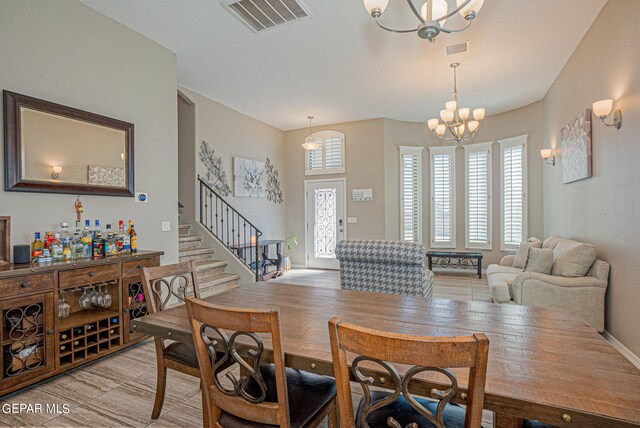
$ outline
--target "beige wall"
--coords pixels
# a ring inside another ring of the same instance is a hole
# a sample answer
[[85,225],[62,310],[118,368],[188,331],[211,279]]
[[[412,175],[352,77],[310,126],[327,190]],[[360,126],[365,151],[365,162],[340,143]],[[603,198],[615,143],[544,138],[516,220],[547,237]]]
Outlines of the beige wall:
[[614,98],[616,108],[622,109],[624,122],[621,129],[605,128],[597,120],[593,120],[593,178],[569,184],[562,184],[562,166],[544,168],[544,235],[558,234],[591,243],[597,247],[599,257],[611,263],[612,269],[606,299],[606,329],[636,355],[640,355],[640,311],[640,288],[637,281],[640,276],[640,228],[637,223],[640,212],[640,59],[640,3],[636,0],[611,0],[605,6],[544,98],[545,141],[547,146],[560,146],[560,130],[595,101],[605,98]]
[[[233,157],[238,157],[263,161],[269,156],[279,173],[281,189],[285,190],[285,180],[284,133],[276,128],[240,113],[186,88],[180,88],[180,92],[195,105],[195,150],[185,147],[183,154],[187,155],[186,159],[181,161],[181,179],[191,180],[193,195],[181,192],[180,198],[185,200],[185,206],[190,199],[196,216],[199,212],[199,197],[192,197],[199,194],[199,186],[196,179],[197,175],[206,176],[206,168],[199,159],[200,144],[204,140],[215,150],[215,154],[222,157],[223,163],[230,185],[233,191]],[[263,232],[263,239],[285,239],[285,227],[284,204],[276,204],[264,198],[250,198],[236,197],[232,195],[224,199]],[[184,123],[187,128],[192,120],[185,108],[181,105],[181,129]],[[189,130],[183,129],[179,134],[188,141],[194,138]],[[188,168],[195,155],[195,168]],[[284,196],[286,204],[288,198],[285,192]],[[185,220],[189,220],[185,209]]]
[[[172,52],[74,0],[47,2],[32,0],[0,2],[0,72],[0,87],[9,90],[130,122],[135,124],[135,142],[136,190],[149,192],[149,203],[134,204],[134,198],[83,196],[86,219],[101,219],[102,224],[120,219],[134,219],[141,249],[165,250],[164,262],[177,261],[177,163],[176,58]],[[59,195],[0,191],[0,215],[12,216],[12,244],[32,242],[34,231],[54,230],[61,221],[73,222],[75,195]],[[172,221],[172,232],[161,232],[161,220]],[[4,175],[3,166],[0,166],[0,175]]]
[[[292,263],[296,265],[304,265],[305,248],[304,211],[304,180],[346,178],[347,216],[357,217],[357,223],[347,225],[347,238],[352,239],[385,239],[385,233],[384,125],[384,119],[371,120],[336,124],[330,126],[314,127],[312,131],[333,130],[345,133],[345,163],[346,174],[341,174],[305,176],[304,165],[304,150],[301,145],[308,133],[308,128],[285,132],[285,139],[286,203],[286,231],[293,232],[299,237],[299,246],[292,249],[291,253]],[[372,188],[374,201],[370,202],[352,202],[351,193],[353,188]]]
[[185,94],[179,94],[177,98],[178,110],[178,124],[179,158],[178,166],[179,172],[179,201],[183,206],[180,216],[181,223],[191,222],[195,219],[196,207],[196,192],[194,192],[195,175],[197,158],[196,155],[196,128],[195,105]]

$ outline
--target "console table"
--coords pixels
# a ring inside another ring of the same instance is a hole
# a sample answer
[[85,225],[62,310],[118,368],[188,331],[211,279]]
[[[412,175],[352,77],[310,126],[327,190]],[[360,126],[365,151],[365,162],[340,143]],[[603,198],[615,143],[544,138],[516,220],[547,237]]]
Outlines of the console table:
[[428,267],[431,271],[434,265],[433,260],[435,258],[435,266],[443,267],[460,268],[466,269],[471,268],[477,268],[477,272],[478,278],[482,278],[482,263],[483,255],[478,252],[466,252],[444,251],[427,251]]
[[[162,251],[141,251],[135,254],[65,262],[0,266],[0,344],[2,355],[0,362],[0,397],[29,385],[92,361],[139,342],[147,337],[131,330],[131,321],[148,313],[140,275],[140,267],[159,266]],[[79,303],[80,296],[98,286],[112,297],[110,307],[82,309]],[[58,305],[63,298],[70,306],[70,316],[63,318],[58,317]]]
[[[256,243],[248,243],[232,245],[229,247],[235,251],[241,259],[245,260],[245,254],[247,250],[251,250],[256,248],[256,245],[262,247],[262,261],[269,261],[273,265],[275,265],[277,270],[280,270],[283,258],[282,253],[282,248],[283,240],[261,240]],[[270,258],[270,246],[276,245],[276,258]]]

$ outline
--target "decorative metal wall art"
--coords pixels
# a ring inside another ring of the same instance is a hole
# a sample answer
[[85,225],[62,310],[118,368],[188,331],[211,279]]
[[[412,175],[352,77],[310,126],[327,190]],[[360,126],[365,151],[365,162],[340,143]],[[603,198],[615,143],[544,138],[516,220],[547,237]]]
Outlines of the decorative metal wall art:
[[265,163],[260,161],[234,157],[234,196],[239,197],[260,198],[266,196],[264,181],[265,173]]
[[563,183],[565,184],[588,178],[592,176],[592,141],[591,108],[584,112],[562,130],[562,154],[563,176]]
[[278,204],[281,204],[283,201],[283,197],[282,192],[280,187],[280,183],[278,173],[270,159],[267,156],[265,163],[265,184],[267,199],[271,202]]
[[223,166],[221,157],[215,155],[214,149],[210,147],[206,141],[202,141],[200,148],[200,159],[207,169],[206,179],[208,184],[222,196],[230,196],[231,191],[226,172]]

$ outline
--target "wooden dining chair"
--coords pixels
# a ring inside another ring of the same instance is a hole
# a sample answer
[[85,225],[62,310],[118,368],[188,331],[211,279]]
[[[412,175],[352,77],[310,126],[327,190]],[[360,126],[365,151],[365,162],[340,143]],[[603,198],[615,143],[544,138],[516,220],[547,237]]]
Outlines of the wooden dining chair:
[[[451,337],[417,336],[384,332],[346,323],[335,317],[329,321],[329,332],[337,390],[340,420],[343,427],[374,428],[388,427],[401,428],[445,428],[455,427],[476,428],[481,427],[489,341],[483,333],[476,333],[471,336]],[[437,373],[439,382],[446,384],[445,389],[434,389],[426,392],[430,399],[418,398],[409,391],[410,381],[424,372]],[[354,353],[355,357],[351,362],[352,375],[362,387],[364,394],[354,417],[350,380],[350,370],[347,352]],[[451,368],[470,368],[467,392],[459,391],[457,379]],[[402,377],[393,363],[410,366]],[[455,396],[466,404],[466,409],[450,403]],[[379,381],[374,384],[389,390],[372,390],[374,382],[373,372]]]
[[[275,426],[296,428],[317,426],[328,416],[328,427],[338,428],[335,383],[332,378],[284,367],[285,358],[282,344],[279,310],[257,310],[221,307],[195,298],[187,298],[187,307],[200,369],[203,392],[203,417],[204,427],[271,427]],[[239,378],[229,372],[221,376],[220,369],[230,361],[239,364],[241,369]],[[266,364],[263,340],[271,342],[273,364]],[[220,348],[223,355],[220,359]]]
[[[148,312],[152,314],[162,311],[168,304],[184,302],[187,296],[193,295],[199,297],[199,290],[197,280],[195,261],[156,267],[146,267],[142,268],[144,296],[146,296]],[[199,378],[200,374],[195,349],[192,344],[177,342],[166,344],[164,339],[155,335],[154,339],[156,351],[157,365],[157,383],[155,400],[151,418],[156,420],[162,411],[166,387],[167,369],[172,369]]]

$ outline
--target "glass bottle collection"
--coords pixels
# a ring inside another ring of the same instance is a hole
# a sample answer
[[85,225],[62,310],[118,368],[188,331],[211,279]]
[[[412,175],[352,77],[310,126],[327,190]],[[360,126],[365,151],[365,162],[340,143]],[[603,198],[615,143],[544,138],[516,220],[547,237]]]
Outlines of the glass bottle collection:
[[86,219],[84,229],[80,225],[80,221],[76,221],[76,228],[74,232],[70,232],[68,223],[64,222],[60,224],[60,230],[56,232],[47,231],[42,241],[40,232],[36,232],[34,241],[31,245],[32,261],[41,263],[106,257],[115,256],[121,254],[137,253],[137,233],[130,219],[127,226],[120,219],[118,230],[111,230],[111,224],[107,224],[105,230],[101,230],[99,220],[95,220],[95,227],[90,230],[90,221]]

